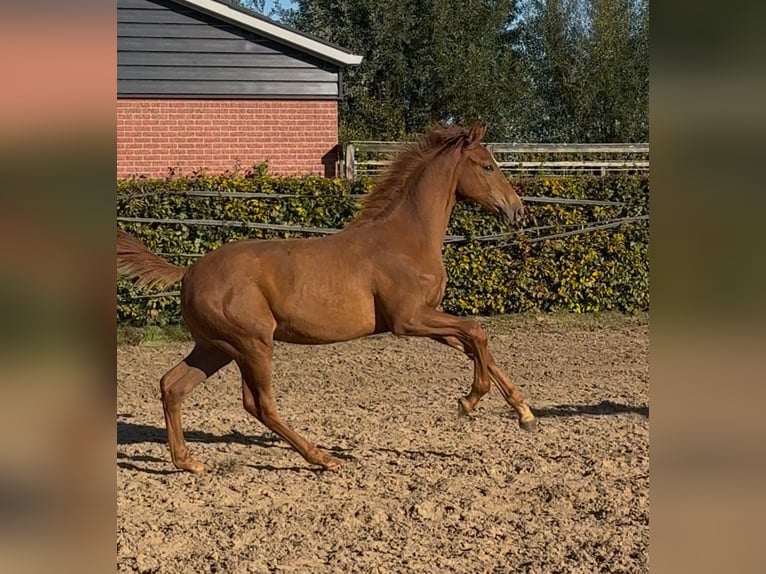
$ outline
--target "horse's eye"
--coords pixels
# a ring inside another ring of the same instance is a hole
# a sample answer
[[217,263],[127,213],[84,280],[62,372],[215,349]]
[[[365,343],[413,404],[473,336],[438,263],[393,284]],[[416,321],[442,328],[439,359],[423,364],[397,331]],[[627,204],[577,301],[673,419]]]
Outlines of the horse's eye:
[[494,167],[492,164],[486,164],[488,165],[484,165],[483,169],[488,172],[493,171]]

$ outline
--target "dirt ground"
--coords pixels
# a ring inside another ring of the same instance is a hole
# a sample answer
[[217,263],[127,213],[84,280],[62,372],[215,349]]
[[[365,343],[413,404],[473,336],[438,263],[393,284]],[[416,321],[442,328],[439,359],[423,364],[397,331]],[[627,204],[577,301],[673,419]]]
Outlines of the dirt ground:
[[183,573],[338,572],[496,573],[611,572],[648,572],[649,488],[648,327],[645,320],[612,316],[483,318],[494,356],[522,391],[539,419],[538,432],[525,433],[495,388],[468,418],[457,415],[457,399],[470,389],[472,364],[457,352],[427,340],[383,336],[323,347],[279,345],[275,351],[274,388],[280,411],[297,431],[347,461],[336,474],[315,469],[242,409],[239,374],[231,365],[196,389],[184,404],[184,426],[191,451],[211,469],[201,476],[176,471],[170,462],[158,389],[159,377],[189,351],[190,344],[118,347],[118,571]]

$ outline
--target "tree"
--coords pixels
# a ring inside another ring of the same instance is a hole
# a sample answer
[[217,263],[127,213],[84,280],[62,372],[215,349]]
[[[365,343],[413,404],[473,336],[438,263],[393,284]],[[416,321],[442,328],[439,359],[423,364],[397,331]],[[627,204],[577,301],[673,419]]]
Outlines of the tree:
[[588,91],[586,95],[590,114],[584,123],[587,130],[583,135],[588,140],[617,141],[645,140],[648,135],[647,115],[648,93],[648,52],[643,52],[648,46],[647,24],[648,6],[645,1],[636,3],[631,0],[592,0],[589,5],[591,30],[586,46],[590,58]]
[[362,55],[364,59],[360,67],[349,69],[344,79],[344,96],[340,106],[342,138],[398,139],[423,130],[429,122],[450,120],[460,122],[483,119],[489,122],[495,137],[503,134],[508,121],[507,110],[515,95],[513,81],[514,57],[508,37],[508,24],[512,17],[515,0],[344,0],[298,0],[296,9],[282,11],[282,19],[294,27],[326,39]]
[[520,20],[517,49],[523,62],[522,66],[526,88],[527,105],[522,113],[521,123],[524,127],[524,139],[553,142],[577,141],[576,131],[582,120],[581,98],[582,82],[585,75],[586,59],[583,42],[583,19],[578,18],[576,0],[534,0],[526,4]]
[[648,136],[648,0],[534,0],[526,5],[523,18],[519,25],[519,42],[516,46],[522,60],[529,105],[522,122],[527,128],[527,138],[543,141],[600,142],[644,141]]
[[364,57],[362,64],[345,72],[343,98],[340,103],[341,139],[401,139],[421,131],[432,121],[468,122],[479,119],[490,123],[489,139],[564,142],[597,142],[646,141],[648,134],[648,0],[296,0],[292,9],[276,9],[284,23],[344,47]]

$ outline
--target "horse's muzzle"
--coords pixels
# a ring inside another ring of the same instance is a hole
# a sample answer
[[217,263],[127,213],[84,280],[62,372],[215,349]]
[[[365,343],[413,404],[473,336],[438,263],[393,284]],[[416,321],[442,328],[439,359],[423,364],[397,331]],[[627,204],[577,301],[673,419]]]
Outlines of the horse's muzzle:
[[513,204],[505,205],[501,211],[503,218],[507,224],[511,225],[520,223],[524,216],[524,206],[520,202]]

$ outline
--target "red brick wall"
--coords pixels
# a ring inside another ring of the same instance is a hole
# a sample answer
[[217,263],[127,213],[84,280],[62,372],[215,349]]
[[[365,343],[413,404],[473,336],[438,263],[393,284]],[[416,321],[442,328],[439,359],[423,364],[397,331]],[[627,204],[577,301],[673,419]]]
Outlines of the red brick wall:
[[117,99],[117,177],[133,175],[166,176],[170,167],[184,174],[200,169],[211,174],[232,170],[238,165],[244,169],[264,161],[269,162],[269,174],[298,175],[307,174],[334,175],[334,147],[337,143],[337,103],[333,101],[310,101]]

